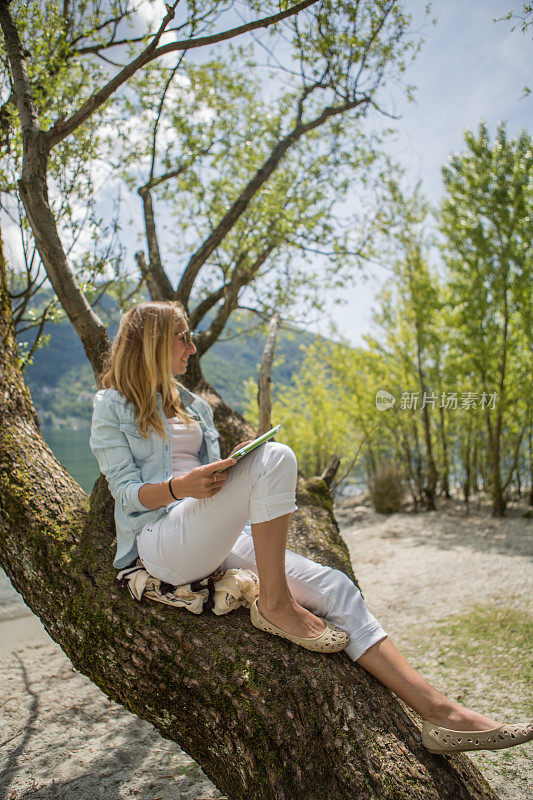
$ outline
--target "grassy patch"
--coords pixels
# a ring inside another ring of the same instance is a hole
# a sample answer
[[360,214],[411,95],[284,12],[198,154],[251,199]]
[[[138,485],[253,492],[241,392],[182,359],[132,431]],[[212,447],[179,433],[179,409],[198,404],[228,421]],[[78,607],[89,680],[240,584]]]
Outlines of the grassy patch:
[[[442,622],[430,624],[406,634],[405,649],[413,663],[423,672],[437,675],[449,687],[456,683],[456,695],[477,694],[482,690],[490,689],[494,699],[501,697],[504,707],[515,695],[522,715],[533,712],[533,702],[527,697],[533,677],[533,616],[513,608],[507,608],[482,606],[473,608],[470,612],[451,617]],[[522,703],[527,698],[527,706]]]
[[[487,676],[495,693],[506,693],[507,688],[512,684],[517,688],[521,685],[526,693],[533,676],[533,617],[514,609],[477,607],[469,613],[456,617],[438,625],[436,633],[440,644],[440,660],[456,671],[465,672],[464,678],[469,684],[478,685],[480,681],[484,683],[482,675]],[[529,711],[533,711],[533,705],[530,701]]]
[[[450,697],[464,705],[503,722],[517,722],[527,720],[533,713],[531,682],[533,675],[533,616],[513,608],[475,606],[467,613],[450,617],[439,623],[426,624],[414,630],[405,631],[400,646],[412,664],[432,683]],[[531,744],[503,751],[468,753],[469,757],[480,769],[502,800],[522,800],[532,796],[530,764]]]

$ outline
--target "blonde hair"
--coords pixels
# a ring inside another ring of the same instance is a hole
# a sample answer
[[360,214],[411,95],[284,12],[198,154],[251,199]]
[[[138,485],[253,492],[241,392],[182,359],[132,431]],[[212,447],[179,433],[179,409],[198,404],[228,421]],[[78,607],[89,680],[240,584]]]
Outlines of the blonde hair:
[[191,419],[184,410],[179,396],[178,383],[172,373],[172,353],[174,336],[183,323],[188,324],[187,315],[182,305],[176,301],[153,301],[137,304],[122,316],[117,334],[112,346],[107,367],[102,376],[102,385],[106,388],[115,388],[134,405],[139,432],[144,436],[148,436],[150,428],[164,437],[167,433],[156,405],[156,392],[161,391],[164,410],[170,415],[179,417],[182,422],[189,424]]

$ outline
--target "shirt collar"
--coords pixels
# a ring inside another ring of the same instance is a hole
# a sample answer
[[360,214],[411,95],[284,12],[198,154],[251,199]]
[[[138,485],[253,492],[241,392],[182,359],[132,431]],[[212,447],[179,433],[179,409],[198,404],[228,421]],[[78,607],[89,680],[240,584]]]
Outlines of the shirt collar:
[[189,406],[195,400],[195,395],[186,388],[179,383],[178,388],[179,392],[181,401],[185,407]]
[[[191,405],[194,401],[196,396],[189,390],[180,384],[178,384],[178,389],[181,401],[184,407]],[[158,390],[156,393],[156,401],[159,408],[162,408],[162,395]]]

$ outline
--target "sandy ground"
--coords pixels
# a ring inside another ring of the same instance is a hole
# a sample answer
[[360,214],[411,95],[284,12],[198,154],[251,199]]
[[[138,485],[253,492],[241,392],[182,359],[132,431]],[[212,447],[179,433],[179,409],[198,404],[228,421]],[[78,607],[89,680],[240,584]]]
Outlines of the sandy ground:
[[[136,797],[140,800],[199,800],[222,796],[194,762],[174,744],[162,739],[150,724],[141,721],[107,699],[88,679],[75,671],[59,647],[50,640],[39,621],[30,614],[4,577],[0,581],[0,798],[42,800],[115,800]],[[514,511],[506,520],[493,520],[485,508],[474,510],[468,518],[456,503],[445,504],[439,512],[382,516],[372,511],[360,496],[338,508],[338,519],[368,605],[407,656],[413,632],[423,624],[429,626],[485,602],[531,612],[533,593],[531,565],[531,523]],[[473,758],[504,800],[529,800],[533,795],[533,782],[530,778],[532,745],[487,755],[477,754]],[[490,714],[490,692],[482,692],[479,710]]]

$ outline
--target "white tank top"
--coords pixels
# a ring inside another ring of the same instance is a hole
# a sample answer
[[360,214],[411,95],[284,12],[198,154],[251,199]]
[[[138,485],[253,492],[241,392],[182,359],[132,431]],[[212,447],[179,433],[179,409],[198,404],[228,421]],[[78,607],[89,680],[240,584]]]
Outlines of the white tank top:
[[172,473],[174,477],[179,477],[185,474],[195,467],[201,465],[198,455],[202,442],[203,437],[202,430],[198,422],[193,422],[188,426],[181,422],[179,417],[167,418],[167,421],[171,436],[172,462]]

